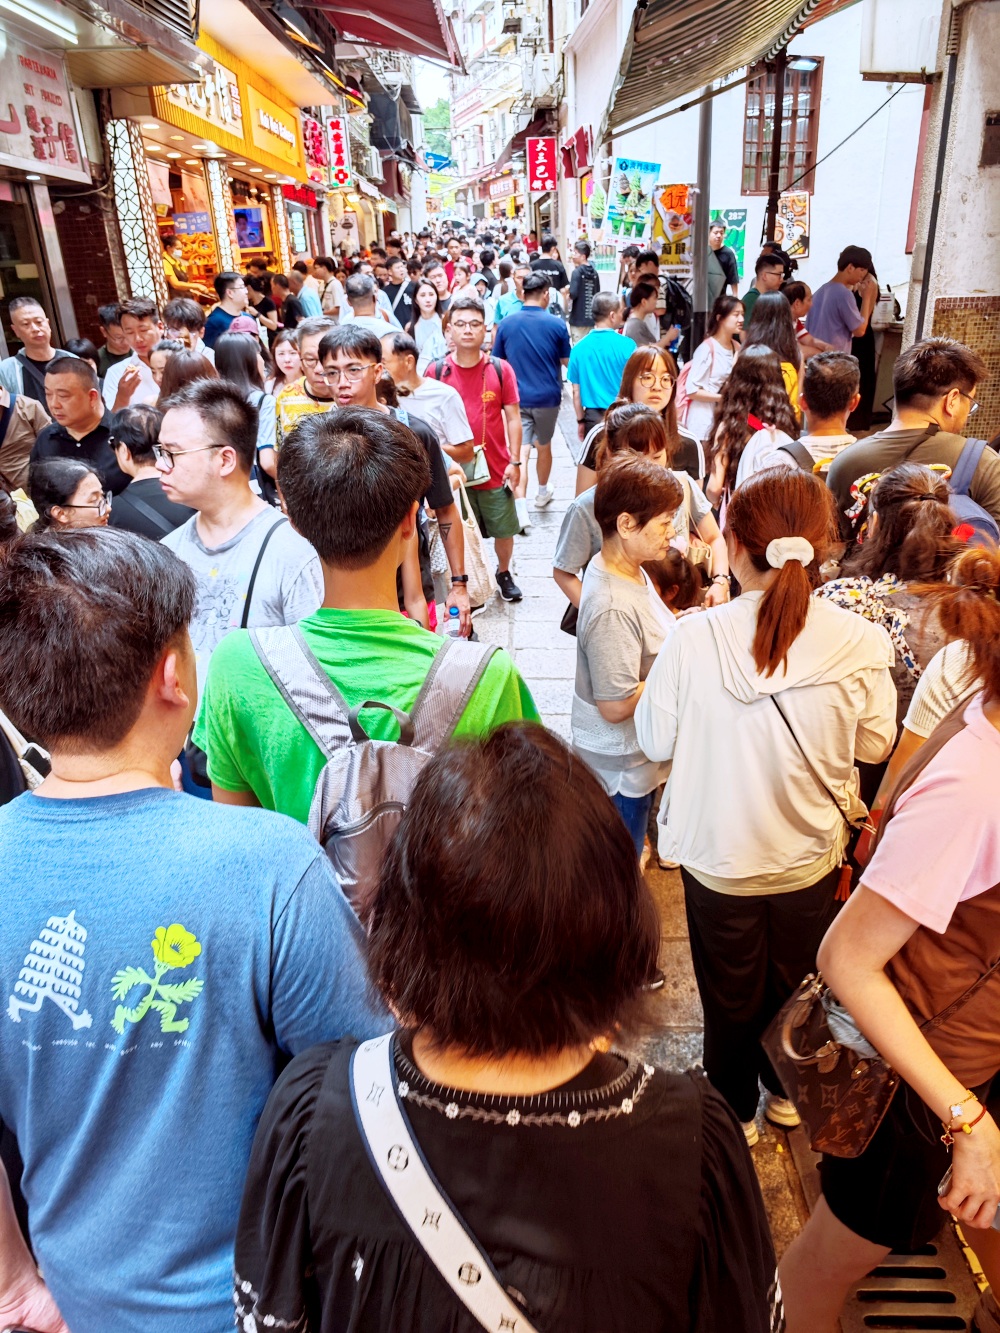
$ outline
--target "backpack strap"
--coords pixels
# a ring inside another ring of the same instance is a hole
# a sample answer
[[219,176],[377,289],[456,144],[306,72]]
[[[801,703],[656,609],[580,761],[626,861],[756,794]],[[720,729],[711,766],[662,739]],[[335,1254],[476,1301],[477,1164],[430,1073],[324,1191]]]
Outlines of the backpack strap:
[[349,744],[352,738],[350,719],[352,710],[315,657],[297,625],[251,629],[248,636],[262,665],[287,705],[328,760],[340,749]]
[[951,490],[958,495],[968,496],[973,478],[987,445],[987,441],[980,439],[967,439],[957,461],[950,480]]
[[[433,362],[434,376],[439,382],[443,382],[444,377],[443,372],[446,366],[447,361],[447,357],[439,357]],[[449,369],[449,378],[450,376],[450,367]]]
[[814,471],[814,461],[808,449],[798,440],[783,442],[777,449],[790,455],[801,470],[811,473]]
[[493,656],[497,646],[463,640],[445,639],[442,648],[438,651],[411,711],[414,733],[414,743],[417,748],[433,752],[451,736]]

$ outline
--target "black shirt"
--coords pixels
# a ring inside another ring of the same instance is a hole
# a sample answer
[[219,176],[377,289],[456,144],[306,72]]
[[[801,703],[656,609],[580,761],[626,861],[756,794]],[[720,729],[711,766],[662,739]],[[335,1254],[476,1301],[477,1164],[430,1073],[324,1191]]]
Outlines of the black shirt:
[[497,274],[490,267],[483,267],[480,272],[488,281],[490,293],[494,290],[499,281]]
[[582,327],[593,326],[594,320],[592,310],[593,298],[600,290],[600,278],[595,268],[589,262],[575,267],[570,282],[570,299],[571,303],[569,321],[571,325]]
[[23,392],[47,409],[44,382],[46,371],[53,361],[71,354],[59,349],[55,349],[54,356],[45,362],[27,356],[23,348],[16,355],[15,359],[21,364],[22,372]]
[[296,328],[299,322],[305,318],[305,313],[300,302],[296,297],[290,295],[283,300],[280,310],[280,321],[284,328],[291,329]]
[[131,350],[120,354],[112,354],[105,345],[98,350],[98,375],[103,380],[112,366],[122,361],[130,359],[133,354]]
[[723,246],[718,250],[714,252],[719,263],[725,274],[726,285],[738,285],[739,281],[738,267],[735,252],[727,246]]
[[552,287],[560,292],[569,285],[569,279],[563,264],[559,261],[546,256],[533,260],[530,266],[533,272],[541,273],[548,278]]
[[38,434],[30,455],[29,464],[47,458],[60,457],[81,460],[93,468],[105,486],[117,496],[129,485],[130,479],[118,466],[110,442],[112,413],[105,409],[101,422],[78,442],[64,427],[53,421]]
[[400,419],[407,418],[404,422],[419,439],[427,451],[431,468],[431,482],[424,499],[431,509],[437,510],[455,503],[455,499],[449,478],[444,454],[437,435],[433,428],[422,419],[410,413],[408,408],[402,407],[398,409],[390,409]]
[[158,541],[192,517],[194,510],[171,501],[164,492],[158,478],[148,477],[133,480],[126,491],[116,498],[110,516],[110,526],[137,533]]
[[394,315],[401,325],[405,326],[411,317],[412,305],[412,296],[415,285],[408,280],[400,284],[387,284],[383,289],[393,310]]

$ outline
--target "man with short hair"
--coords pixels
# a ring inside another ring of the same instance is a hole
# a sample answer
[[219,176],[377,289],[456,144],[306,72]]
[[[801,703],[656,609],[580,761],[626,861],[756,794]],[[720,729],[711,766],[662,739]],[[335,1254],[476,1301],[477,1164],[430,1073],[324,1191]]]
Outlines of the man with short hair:
[[[886,472],[904,462],[946,465],[954,472],[966,442],[966,423],[977,407],[976,386],[989,375],[985,364],[978,354],[957,340],[930,337],[913,344],[897,357],[893,371],[894,413],[890,426],[845,448],[832,462],[827,480],[835,496],[845,537],[851,526],[843,516],[854,502],[850,487],[858,479],[869,474]],[[968,496],[1000,522],[1000,457],[988,446],[983,452],[969,487]]]
[[553,236],[545,236],[541,243],[541,255],[531,261],[530,266],[534,273],[541,273],[548,279],[550,288],[559,293],[561,301],[566,297],[569,287],[569,278],[563,265],[558,257],[558,243]]
[[[857,359],[847,353],[830,351],[813,356],[805,362],[799,392],[799,404],[802,408],[806,429],[797,442],[809,452],[813,470],[825,472],[831,462],[842,450],[855,443],[855,437],[847,431],[847,421],[860,399],[860,373]],[[737,486],[753,474],[766,468],[780,466],[793,468],[801,465],[795,454],[779,447],[773,429],[766,427],[752,435],[741,456],[736,481]]]
[[761,294],[779,292],[784,280],[785,269],[784,262],[780,257],[769,253],[762,253],[755,262],[755,281],[742,298],[744,309],[744,327],[748,326],[756,301]]
[[335,393],[338,408],[362,407],[394,416],[408,426],[424,447],[430,466],[430,484],[423,499],[436,518],[451,573],[451,589],[445,605],[449,611],[453,606],[458,610],[461,634],[468,635],[471,630],[471,611],[465,562],[464,534],[441,447],[434,429],[417,415],[411,416],[406,407],[390,408],[377,398],[376,387],[384,372],[381,344],[374,334],[355,325],[346,325],[325,335],[320,346],[320,356],[329,381]]
[[522,531],[513,497],[520,475],[522,435],[517,379],[509,363],[482,352],[486,336],[485,304],[476,296],[463,293],[455,297],[446,323],[454,345],[454,352],[428,367],[428,376],[455,387],[462,398],[475,442],[482,442],[489,471],[489,481],[468,489],[468,497],[482,535],[493,539],[498,563],[497,582],[503,600],[518,603],[523,597],[510,572],[514,537]]
[[341,317],[341,325],[357,324],[380,338],[390,328],[402,329],[394,314],[387,315],[378,307],[376,294],[378,290],[374,277],[359,273],[351,276],[346,280],[345,289],[349,311]]
[[534,503],[536,509],[545,509],[555,497],[548,484],[552,466],[552,442],[562,399],[562,367],[567,364],[572,349],[565,321],[547,311],[550,289],[547,273],[535,268],[523,281],[523,307],[520,311],[509,315],[497,329],[493,347],[494,356],[507,360],[515,372],[520,402],[520,417],[522,429],[521,474],[514,494],[526,496],[531,449],[535,445],[538,450],[537,470],[538,488]]
[[456,388],[432,378],[422,377],[417,370],[418,352],[414,339],[402,332],[383,333],[381,341],[384,364],[396,387],[407,415],[425,420],[435,430],[442,448],[457,463],[473,461],[474,440],[463,402]]
[[316,279],[323,314],[338,318],[346,308],[346,298],[343,287],[336,275],[336,262],[331,256],[317,256],[312,263],[313,274]]
[[571,257],[573,266],[569,284],[569,318],[571,342],[574,346],[594,327],[593,300],[600,291],[600,276],[590,262],[591,248],[587,240],[576,240]]
[[514,285],[514,289],[503,294],[497,300],[494,313],[494,323],[499,324],[503,317],[522,311],[524,303],[524,282],[531,272],[530,267],[525,263],[518,262],[515,266],[512,274]]
[[111,443],[111,414],[102,401],[96,372],[88,362],[73,356],[51,361],[45,380],[47,407],[53,421],[41,430],[31,451],[30,463],[53,457],[73,458],[85,462],[97,473],[105,487],[117,495],[128,486],[130,479],[119,467]]
[[[873,261],[870,252],[862,247],[848,246],[839,254],[837,274],[813,293],[812,304],[806,319],[806,327],[809,333],[839,351],[850,352],[853,338],[864,336],[878,296],[878,284],[872,273]],[[862,303],[859,311],[854,292],[860,293]]]
[[55,360],[73,355],[54,346],[51,340],[51,326],[43,308],[34,297],[20,296],[12,299],[7,307],[12,333],[24,344],[17,353],[0,361],[0,384],[12,394],[28,396],[44,407],[46,402],[44,383],[46,371]]
[[[668,348],[676,336],[676,329],[671,329],[665,334],[659,334],[659,323],[656,313],[659,296],[658,284],[643,275],[629,291],[628,299],[629,315],[624,326],[624,335],[632,339],[636,346],[652,346],[662,349]],[[655,326],[656,334],[651,326],[650,318]]]
[[406,261],[398,252],[390,257],[387,263],[388,281],[383,291],[390,302],[391,311],[401,328],[410,321],[412,310],[410,286]]
[[296,330],[296,343],[303,375],[280,390],[276,396],[277,443],[279,448],[285,436],[302,416],[329,411],[333,405],[335,394],[327,380],[319,356],[320,343],[325,334],[338,325],[330,315],[301,321]]
[[479,261],[481,274],[486,278],[488,286],[487,295],[491,295],[499,280],[492,266],[496,261],[496,255],[494,249],[488,245],[480,251]]
[[[231,1327],[233,1254],[242,1188],[256,1128],[279,1070],[296,1054],[319,1042],[378,1034],[389,1026],[388,1016],[370,1008],[363,959],[363,937],[323,851],[307,831],[271,813],[220,809],[174,791],[170,771],[194,717],[198,687],[188,626],[196,596],[195,579],[164,545],[125,531],[92,530],[30,534],[7,550],[0,574],[0,704],[13,722],[50,751],[52,771],[35,793],[26,793],[0,809],[1,948],[5,1014],[0,1027],[0,1118],[13,1129],[24,1163],[33,1256],[21,1238],[0,1165],[0,1324],[55,1331],[111,1329],[179,1333]],[[156,1181],[157,1163],[172,1163],[175,1182]]]
[[[624,365],[636,348],[635,341],[618,333],[622,323],[622,308],[619,295],[609,292],[600,292],[594,297],[592,308],[595,326],[585,337],[573,345],[568,364],[567,378],[570,382],[580,441],[584,440],[589,431],[602,422],[608,407],[618,397]],[[591,456],[581,462],[581,466],[593,471],[592,449]],[[593,484],[591,477],[583,488]]]
[[99,349],[97,367],[99,376],[103,379],[112,366],[129,358],[131,354],[131,349],[120,325],[121,309],[119,301],[97,307],[97,315],[106,339],[105,345]]
[[271,291],[272,299],[278,311],[279,319],[282,327],[294,330],[306,316],[301,301],[292,293],[289,278],[283,274],[274,274],[271,279]]
[[130,357],[112,367],[105,378],[103,389],[104,402],[112,412],[141,403],[156,404],[159,394],[159,387],[153,377],[149,362],[150,355],[157,342],[163,337],[163,324],[155,302],[146,298],[134,298],[121,304],[121,327],[132,351]]
[[196,301],[190,298],[176,297],[167,302],[163,310],[164,338],[181,341],[186,347],[202,356],[214,366],[215,358],[214,350],[205,344],[204,337],[206,319],[204,308]]
[[444,267],[449,287],[454,281],[456,263],[461,259],[461,243],[457,237],[452,236],[447,240],[446,247],[448,257]]
[[207,317],[204,332],[204,343],[209,349],[213,349],[216,341],[221,334],[228,331],[234,319],[247,311],[249,298],[245,281],[242,275],[234,272],[223,272],[214,277],[213,284],[219,303]]
[[710,311],[716,299],[725,292],[727,284],[733,296],[738,296],[739,270],[735,252],[724,244],[727,227],[720,219],[709,226],[708,275],[708,307]]
[[305,318],[320,317],[323,313],[317,287],[310,288],[307,284],[307,273],[302,270],[306,267],[302,263],[302,268],[294,264],[288,275],[290,293],[298,302]]
[[315,552],[293,528],[250,488],[250,477],[256,459],[257,415],[241,387],[219,380],[196,380],[171,399],[160,426],[160,442],[155,451],[162,486],[169,500],[194,508],[196,515],[162,540],[195,572],[199,598],[191,625],[200,685],[204,680],[210,656],[222,638],[234,627],[290,624],[312,613],[322,598],[322,576]]

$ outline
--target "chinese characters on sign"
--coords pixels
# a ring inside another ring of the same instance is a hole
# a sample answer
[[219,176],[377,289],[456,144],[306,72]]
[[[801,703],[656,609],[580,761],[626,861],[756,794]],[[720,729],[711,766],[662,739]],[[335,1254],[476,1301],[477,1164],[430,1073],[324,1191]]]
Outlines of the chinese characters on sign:
[[557,142],[554,137],[526,138],[528,189],[530,193],[542,193],[555,190],[557,185]]
[[346,118],[341,116],[334,116],[329,120],[328,129],[330,144],[330,162],[332,183],[339,187],[345,187],[351,183],[350,151]]
[[70,93],[61,56],[25,44],[8,34],[0,59],[0,162],[38,172],[52,172],[71,179],[89,182],[90,176],[81,156]]
[[200,83],[170,85],[166,91],[168,101],[190,112],[214,126],[227,132],[238,138],[244,138],[242,103],[236,74],[216,61],[214,74],[204,76]]
[[671,267],[673,276],[681,279],[692,276],[691,229],[693,219],[690,188],[684,184],[659,186],[654,194],[653,240],[662,242],[661,263]]

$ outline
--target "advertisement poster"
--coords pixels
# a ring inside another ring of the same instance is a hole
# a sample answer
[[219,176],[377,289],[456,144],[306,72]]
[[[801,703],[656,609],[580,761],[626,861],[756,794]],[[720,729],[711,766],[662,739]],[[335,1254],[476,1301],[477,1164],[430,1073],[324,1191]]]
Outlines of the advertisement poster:
[[693,220],[691,190],[686,184],[657,185],[653,200],[654,205],[652,235],[654,243],[660,242],[661,265],[670,267],[672,277],[682,280],[692,275],[691,231]]
[[607,200],[606,224],[614,237],[635,240],[642,238],[651,219],[653,197],[660,171],[660,164],[640,161],[616,156],[613,164]]
[[598,272],[617,273],[619,264],[617,246],[613,244],[597,244],[592,248],[591,263]]
[[809,254],[809,223],[810,195],[804,191],[794,191],[781,195],[778,202],[777,223],[775,231],[775,240],[792,258],[807,258]]
[[723,244],[733,250],[736,256],[738,272],[741,279],[744,275],[744,265],[747,213],[747,209],[736,209],[716,210],[712,209],[710,215],[711,224],[721,220],[727,228]]

